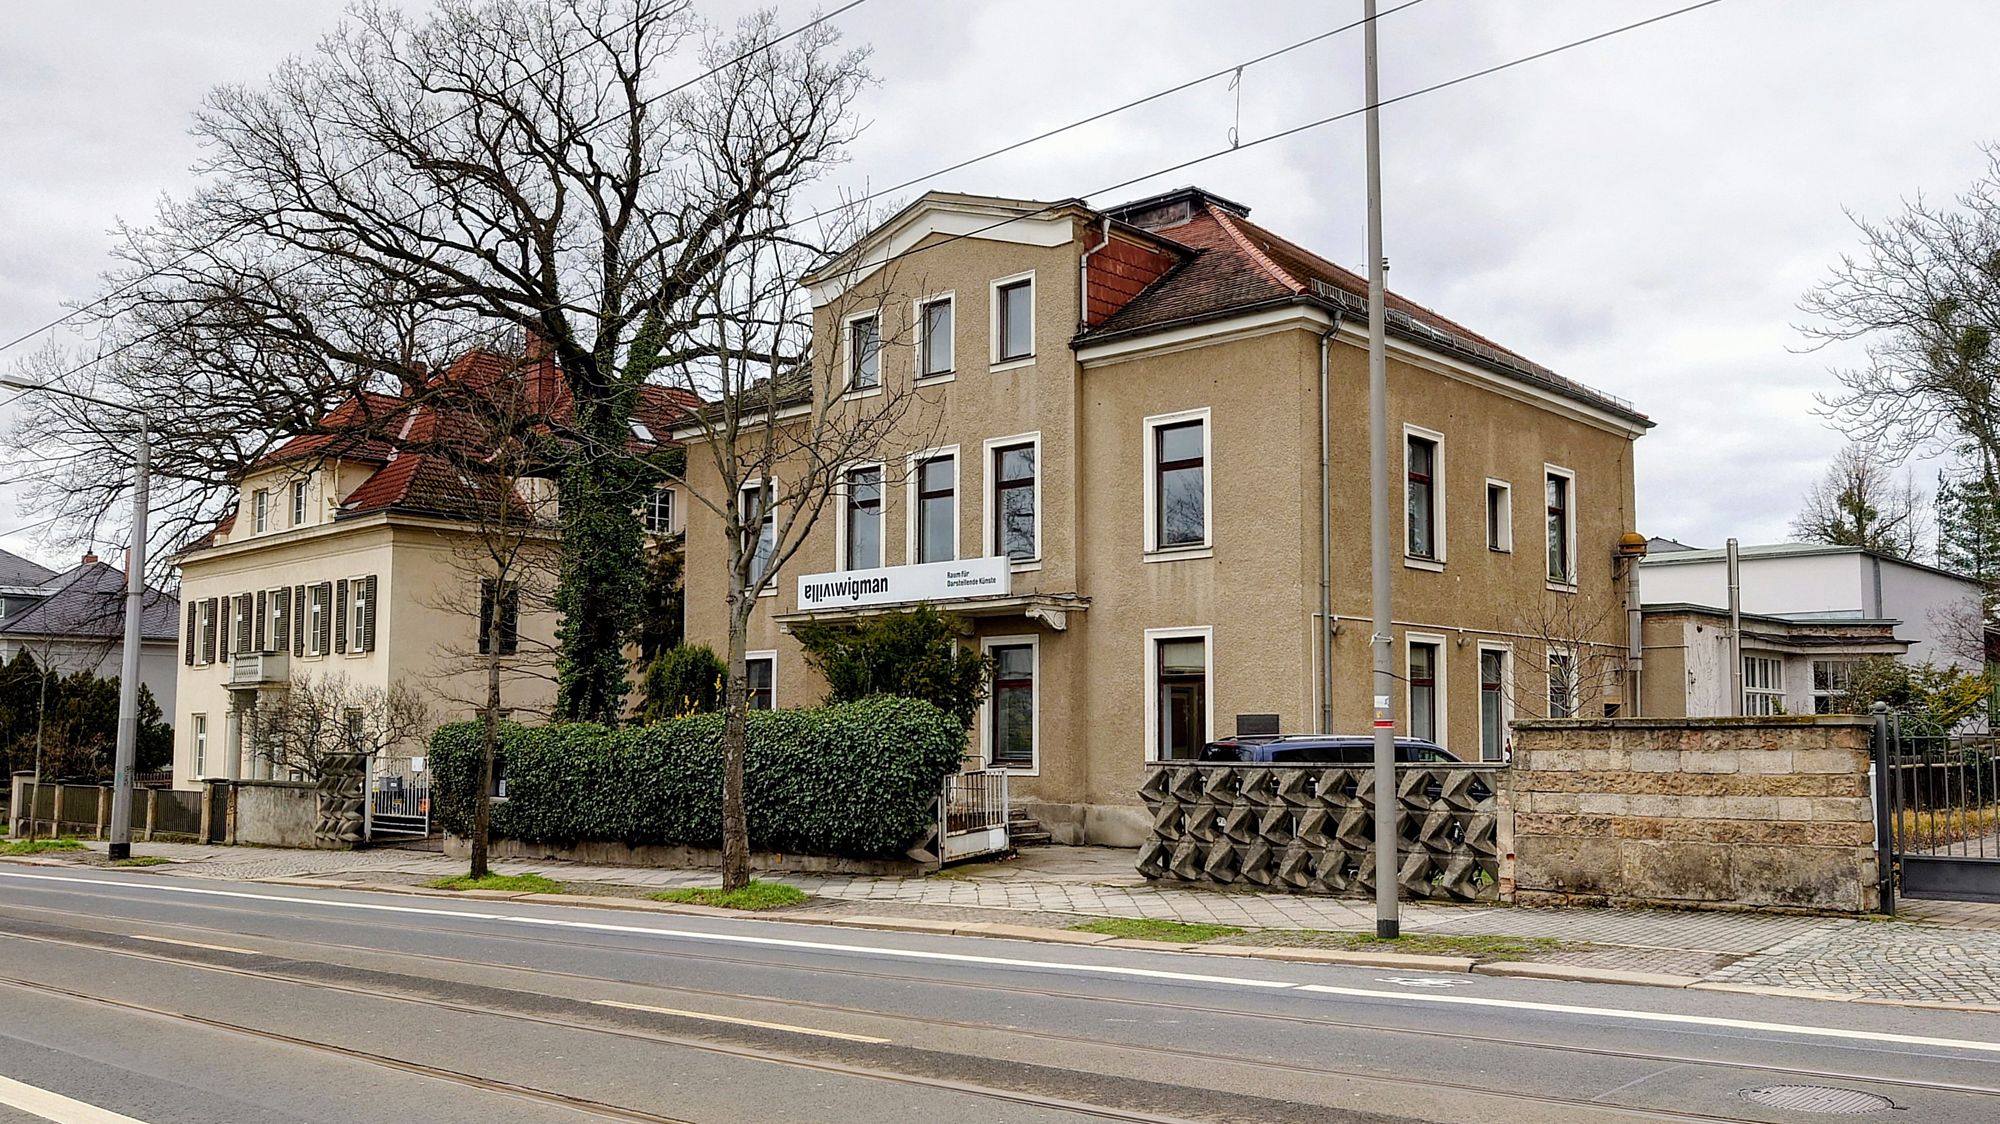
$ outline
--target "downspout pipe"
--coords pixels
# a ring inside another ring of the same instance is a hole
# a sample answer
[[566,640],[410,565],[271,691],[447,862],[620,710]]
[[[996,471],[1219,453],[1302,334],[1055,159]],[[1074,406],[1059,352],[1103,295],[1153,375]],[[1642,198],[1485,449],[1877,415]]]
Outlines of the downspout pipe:
[[1097,244],[1087,248],[1080,258],[1079,271],[1079,307],[1081,314],[1081,319],[1087,327],[1090,323],[1088,284],[1089,263],[1092,256],[1107,247],[1111,239],[1111,218],[1107,213],[1102,220],[1102,235]]
[[1321,534],[1319,588],[1320,599],[1317,636],[1320,671],[1320,700],[1319,733],[1332,734],[1333,650],[1334,629],[1331,582],[1332,537],[1330,465],[1331,457],[1330,422],[1330,349],[1340,327],[1340,313],[1334,310],[1331,324],[1319,338],[1318,372],[1319,412],[1319,513]]
[[1732,695],[1727,713],[1737,715],[1743,714],[1743,670],[1741,650],[1740,566],[1738,540],[1730,537],[1726,545],[1726,572],[1729,616],[1730,620],[1728,649],[1730,662],[1729,679]]

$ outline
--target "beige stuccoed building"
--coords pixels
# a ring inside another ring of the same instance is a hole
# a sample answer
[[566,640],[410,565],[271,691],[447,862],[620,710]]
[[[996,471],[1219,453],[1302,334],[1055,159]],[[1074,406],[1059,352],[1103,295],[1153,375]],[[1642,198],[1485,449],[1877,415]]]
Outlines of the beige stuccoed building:
[[[345,403],[314,433],[284,443],[241,480],[236,510],[211,533],[180,553],[182,612],[175,720],[174,784],[194,788],[205,778],[285,779],[259,749],[255,715],[279,706],[299,679],[344,677],[355,694],[403,685],[424,701],[432,724],[473,717],[486,699],[486,646],[500,647],[504,708],[524,721],[548,712],[553,701],[556,615],[534,589],[548,584],[555,545],[552,531],[510,529],[474,498],[480,489],[433,446],[449,438],[450,416],[413,400],[371,395]],[[483,350],[469,353],[442,376],[495,393],[514,389],[535,410],[566,411],[568,398],[553,364],[544,357],[503,355]],[[557,512],[551,483],[524,477],[507,483],[518,494],[515,509],[550,525]],[[656,387],[637,406],[635,434],[647,423],[664,431],[677,412],[677,396]],[[490,550],[507,535],[519,542],[518,580],[496,590]],[[657,494],[642,513],[649,531],[663,535],[679,530],[669,495]],[[497,593],[506,607],[497,637],[487,625],[486,598]],[[396,747],[411,757],[422,756],[422,744]]]
[[[1149,760],[1195,755],[1208,740],[1243,731],[1366,733],[1371,720],[1365,284],[1359,277],[1248,221],[1248,208],[1192,187],[1115,208],[933,193],[908,206],[808,282],[816,315],[816,384],[835,384],[810,409],[864,411],[906,395],[900,436],[849,469],[848,482],[758,606],[750,628],[751,678],[761,704],[813,705],[824,692],[786,630],[800,621],[880,611],[923,598],[970,621],[970,642],[995,655],[999,673],[971,741],[982,765],[1010,770],[1010,792],[1061,840],[1135,844],[1147,828],[1137,794]],[[1501,758],[1511,717],[1615,712],[1625,701],[1627,626],[1619,540],[1634,527],[1633,441],[1652,424],[1628,404],[1568,380],[1433,312],[1391,296],[1389,389],[1398,530],[1394,592],[1398,733],[1430,738],[1464,759]],[[686,574],[688,639],[721,647],[726,637],[723,541],[716,516],[690,504]],[[690,455],[691,487],[714,490],[707,457]]]

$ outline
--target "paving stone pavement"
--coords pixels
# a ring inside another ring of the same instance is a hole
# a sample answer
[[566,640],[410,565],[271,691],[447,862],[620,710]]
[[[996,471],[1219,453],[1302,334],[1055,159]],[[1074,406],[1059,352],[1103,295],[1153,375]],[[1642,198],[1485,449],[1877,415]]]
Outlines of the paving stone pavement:
[[[1746,913],[1605,909],[1538,909],[1406,903],[1402,916],[1405,932],[1554,938],[1595,947],[1535,955],[1545,961],[1700,976],[1711,981],[1808,989],[1895,1000],[2000,1006],[2000,924],[1983,908],[1926,902],[1938,924]],[[963,867],[929,878],[790,873],[771,875],[821,898],[879,912],[1005,911],[1047,919],[1111,916],[1228,924],[1247,928],[1373,931],[1373,903],[1320,897],[1186,888],[1147,882],[1132,869],[1131,852],[1108,848],[1030,848],[1018,860]],[[463,872],[464,861],[433,852],[391,849],[352,852],[148,843],[140,851],[173,860],[178,874],[236,880],[303,876],[360,880],[408,881]],[[599,883],[653,889],[713,884],[716,872],[506,860],[492,864],[503,873],[541,872],[569,883]]]

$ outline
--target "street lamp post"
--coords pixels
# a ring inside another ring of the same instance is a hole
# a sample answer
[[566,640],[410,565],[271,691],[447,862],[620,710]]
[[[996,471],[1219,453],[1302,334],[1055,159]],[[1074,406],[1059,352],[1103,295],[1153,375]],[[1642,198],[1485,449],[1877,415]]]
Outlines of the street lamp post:
[[139,425],[134,456],[133,509],[127,564],[119,713],[115,752],[109,854],[113,861],[130,857],[130,824],[135,772],[142,618],[144,609],[146,546],[150,482],[150,428],[142,411],[135,407],[51,385],[25,382],[0,374],[0,385],[28,392],[53,393],[138,415]]

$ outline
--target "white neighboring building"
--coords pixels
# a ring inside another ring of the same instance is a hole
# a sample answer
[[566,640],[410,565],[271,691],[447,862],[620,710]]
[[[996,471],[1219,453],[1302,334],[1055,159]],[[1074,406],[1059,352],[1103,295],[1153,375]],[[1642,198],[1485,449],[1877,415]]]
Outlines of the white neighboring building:
[[[1739,547],[1742,613],[1800,621],[1866,620],[1895,622],[1895,638],[1909,643],[1905,661],[1958,666],[1973,672],[1982,671],[1982,592],[1977,581],[1937,568],[1854,547],[1805,543]],[[1683,605],[1726,609],[1729,597],[1724,550],[1679,550],[1653,553],[1640,564],[1641,601],[1648,606]]]
[[[35,571],[48,572],[0,551],[0,592],[5,594],[6,615],[0,621],[0,662],[6,662],[25,649],[40,665],[64,675],[85,672],[103,679],[117,678],[122,672],[125,578],[122,570],[86,554],[79,564],[32,587],[23,584]],[[174,594],[150,588],[144,594],[139,678],[169,721],[175,712],[177,670],[176,651],[178,600]]]

